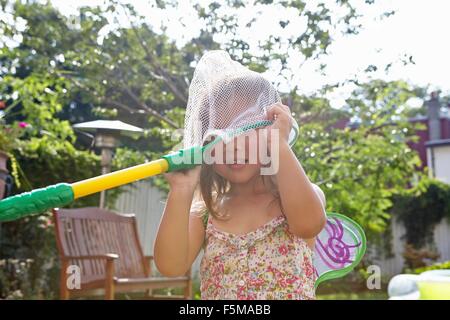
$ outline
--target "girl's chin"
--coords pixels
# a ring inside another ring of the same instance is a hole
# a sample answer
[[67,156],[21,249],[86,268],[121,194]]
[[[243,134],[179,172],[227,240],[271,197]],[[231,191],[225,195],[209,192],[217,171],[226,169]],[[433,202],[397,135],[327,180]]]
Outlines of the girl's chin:
[[227,180],[234,183],[242,183],[247,181],[254,177],[255,175],[259,175],[261,167],[259,164],[246,164],[214,164],[214,168],[215,172]]

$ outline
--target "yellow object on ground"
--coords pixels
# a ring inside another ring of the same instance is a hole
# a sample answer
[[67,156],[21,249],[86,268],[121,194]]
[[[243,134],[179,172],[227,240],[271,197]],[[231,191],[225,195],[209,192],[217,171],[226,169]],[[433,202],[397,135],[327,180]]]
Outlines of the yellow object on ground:
[[450,300],[450,278],[448,281],[444,281],[440,282],[441,281],[427,280],[419,280],[417,283],[419,288],[420,294],[420,298],[423,300]]

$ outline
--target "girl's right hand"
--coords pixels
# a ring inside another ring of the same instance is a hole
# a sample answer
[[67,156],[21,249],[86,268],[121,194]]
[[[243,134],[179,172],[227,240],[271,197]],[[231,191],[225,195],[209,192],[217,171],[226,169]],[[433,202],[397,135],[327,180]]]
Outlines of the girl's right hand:
[[200,179],[200,173],[201,167],[200,165],[191,169],[185,170],[175,171],[168,173],[164,174],[165,177],[169,184],[172,191],[181,189],[185,190],[194,191],[197,186]]

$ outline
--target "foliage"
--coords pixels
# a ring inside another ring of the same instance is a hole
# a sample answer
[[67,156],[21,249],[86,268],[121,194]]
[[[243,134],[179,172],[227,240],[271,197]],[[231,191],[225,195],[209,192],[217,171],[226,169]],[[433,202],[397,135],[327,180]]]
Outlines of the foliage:
[[13,125],[3,123],[2,118],[3,113],[0,111],[0,133],[1,131],[0,140],[0,150],[7,153],[11,153],[16,149],[19,138],[24,134],[26,129],[29,125],[24,122],[16,123]]
[[14,259],[4,259],[0,261],[0,299],[19,299],[25,296],[31,296],[31,289],[29,284],[30,280],[29,275],[29,270],[31,265],[33,261],[29,259],[24,260]]
[[394,204],[391,211],[394,216],[404,224],[406,230],[405,237],[406,243],[411,245],[414,249],[420,249],[427,245],[433,244],[433,232],[436,225],[442,221],[445,217],[450,218],[450,186],[442,182],[433,179],[423,178],[417,185],[396,195],[393,200]]
[[[3,259],[11,261],[19,261],[19,265],[3,265],[0,269],[0,273],[5,273],[5,278],[0,278],[0,286],[5,290],[2,295],[7,296],[16,291],[20,291],[22,298],[26,299],[35,298],[39,299],[48,298],[56,298],[58,293],[58,258],[55,248],[56,248],[54,232],[49,215],[44,215],[26,218],[16,223],[2,224],[2,235],[0,245],[0,255]],[[28,261],[25,270],[22,261]]]
[[[165,116],[165,112],[177,106],[186,106],[188,86],[193,70],[192,66],[206,50],[222,48],[228,51],[236,59],[258,71],[264,71],[271,65],[280,64],[279,74],[289,74],[287,49],[290,55],[297,55],[304,61],[325,54],[331,42],[330,31],[335,28],[350,34],[357,33],[361,26],[357,22],[360,15],[350,1],[338,1],[334,4],[307,5],[306,1],[228,1],[221,3],[214,1],[194,2],[194,11],[202,23],[197,36],[179,47],[165,35],[166,25],[161,26],[161,32],[155,32],[156,28],[131,5],[115,0],[106,1],[102,6],[82,7],[78,15],[64,16],[48,3],[10,1],[4,0],[3,7],[14,23],[3,20],[3,33],[13,39],[21,38],[18,48],[12,50],[3,46],[4,64],[8,69],[15,68],[17,73],[33,70],[52,77],[59,77],[69,80],[73,90],[79,90],[81,100],[91,103],[98,107],[119,110],[123,113],[145,115],[169,123],[174,129],[178,126]],[[242,30],[258,30],[258,24],[262,23],[275,6],[282,14],[273,22],[279,26],[273,29],[272,34],[257,44],[251,44],[241,37]],[[162,16],[167,7],[179,7],[180,3],[168,1],[159,1],[149,5],[160,9]],[[252,15],[243,19],[242,12],[253,6]],[[126,18],[127,28],[117,23]],[[338,13],[332,15],[332,8]]]
[[[11,148],[11,153],[18,162],[12,162],[13,169],[16,163],[19,172],[13,193],[18,193],[60,182],[71,182],[100,173],[98,157],[90,152],[75,149],[76,138],[68,121],[59,119],[57,115],[69,101],[68,91],[69,85],[67,80],[56,76],[45,67],[50,63],[41,59],[33,61],[39,41],[35,43],[23,43],[18,47],[0,46],[0,99],[6,106],[2,114],[3,125],[13,128],[18,128],[27,124],[23,134],[14,138]],[[57,292],[57,258],[54,234],[50,226],[50,215],[47,213],[40,216],[30,217],[17,221],[1,224],[0,259],[29,259],[33,260],[27,271],[27,279],[21,281],[18,277],[25,273],[15,273],[4,266],[1,270],[9,273],[8,281],[2,278],[0,286],[5,290],[19,289],[26,298],[35,297],[42,298],[55,296]],[[45,35],[54,27],[50,23],[45,27],[41,20],[45,11],[37,11],[36,23],[40,25],[23,32],[24,39],[27,33],[40,32]],[[5,24],[3,12],[2,14],[0,35],[14,35],[13,25]],[[77,206],[98,204],[97,195],[74,203]],[[52,50],[51,39],[46,39],[47,53]],[[27,285],[26,290],[17,283],[9,283],[16,280]],[[26,8],[18,4],[18,13]],[[10,293],[3,291],[2,296],[7,297]],[[31,9],[37,4],[29,4]],[[13,134],[8,138],[12,141]],[[48,22],[53,21],[49,16]]]
[[407,188],[421,163],[416,153],[408,147],[407,142],[417,140],[414,132],[418,126],[409,122],[402,112],[408,99],[415,94],[412,87],[403,82],[387,82],[375,80],[359,87],[347,100],[348,106],[346,110],[332,110],[327,101],[318,97],[298,97],[296,114],[300,127],[300,137],[295,146],[295,151],[310,178],[322,188],[326,194],[328,210],[345,213],[361,224],[367,233],[378,233],[384,230],[390,216],[388,210],[392,205],[391,197]]
[[403,257],[407,268],[416,268],[423,267],[427,265],[432,261],[436,261],[441,255],[435,250],[426,248],[424,249],[418,249],[414,248],[411,244],[407,243],[404,248]]
[[10,125],[5,123],[3,118],[4,112],[0,110],[0,151],[5,153],[8,157],[11,163],[11,174],[14,179],[16,185],[20,186],[20,183],[18,169],[18,163],[14,153],[16,149],[19,142],[20,137],[25,134],[26,129],[30,126],[25,122],[15,123],[14,125]]
[[437,270],[449,270],[450,268],[450,261],[445,261],[447,262],[437,263],[429,266],[413,269],[414,270],[409,270],[408,273],[420,274],[426,271]]

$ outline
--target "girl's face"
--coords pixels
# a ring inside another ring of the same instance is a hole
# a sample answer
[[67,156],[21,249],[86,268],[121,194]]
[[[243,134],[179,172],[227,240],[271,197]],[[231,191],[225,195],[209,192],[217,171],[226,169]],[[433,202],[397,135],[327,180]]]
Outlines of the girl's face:
[[216,160],[213,165],[213,169],[221,176],[231,183],[246,183],[248,182],[257,175],[260,175],[261,166],[260,155],[260,148],[262,148],[259,135],[257,130],[252,130],[243,134],[242,134],[226,144],[223,143],[215,148],[211,154]]

